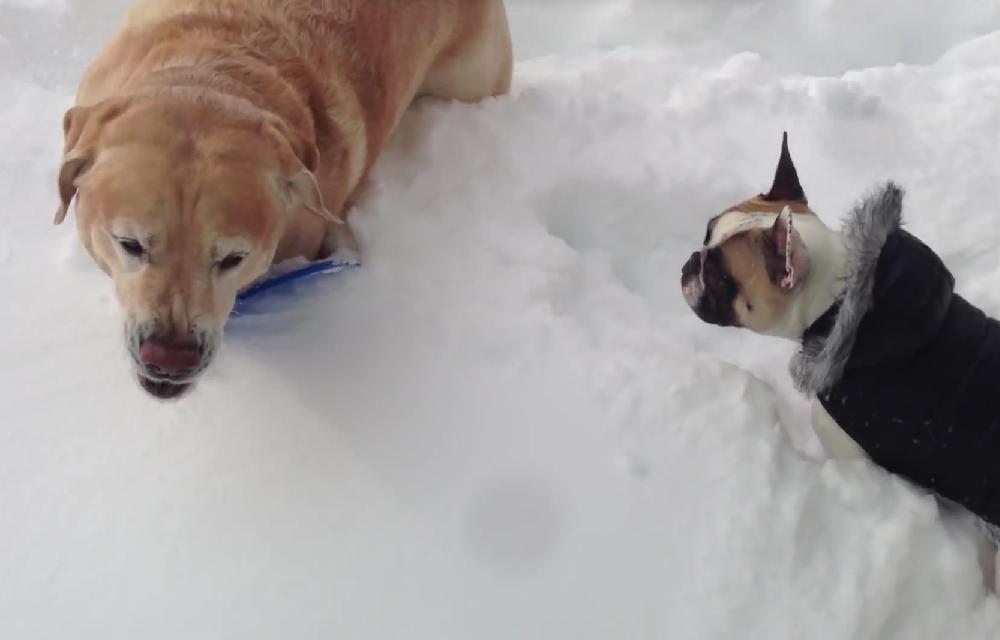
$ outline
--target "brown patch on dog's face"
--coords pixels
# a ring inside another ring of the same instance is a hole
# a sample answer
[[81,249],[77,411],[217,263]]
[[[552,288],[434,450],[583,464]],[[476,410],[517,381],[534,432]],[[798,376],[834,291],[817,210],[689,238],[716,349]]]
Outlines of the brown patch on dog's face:
[[732,307],[739,326],[764,334],[784,316],[791,302],[790,292],[779,286],[785,272],[784,259],[778,253],[770,230],[755,229],[735,236],[724,243],[720,248],[731,277],[737,284],[738,292],[733,298]]
[[78,197],[77,224],[81,241],[99,266],[112,277],[125,322],[126,343],[144,389],[161,398],[179,397],[212,360],[238,292],[267,271],[279,243],[294,195],[290,175],[295,176],[295,162],[261,126],[226,126],[198,127],[190,114],[179,113],[155,104],[132,105],[109,118],[87,123],[84,133],[75,142],[68,137],[67,158],[82,155],[88,158],[84,170],[74,175],[68,191]]
[[681,283],[685,299],[699,318],[708,323],[723,326],[741,326],[735,307],[735,301],[740,292],[740,285],[732,275],[725,255],[721,247],[706,248],[692,254],[682,269]]

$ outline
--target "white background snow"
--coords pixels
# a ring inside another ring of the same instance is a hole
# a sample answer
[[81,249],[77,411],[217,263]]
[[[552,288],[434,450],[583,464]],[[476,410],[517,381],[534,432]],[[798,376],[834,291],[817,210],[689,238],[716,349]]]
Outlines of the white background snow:
[[960,292],[995,315],[1000,314],[1000,6],[994,0],[678,0],[594,1],[508,0],[518,57],[514,95],[473,107],[424,102],[404,121],[353,216],[365,246],[366,267],[269,297],[266,312],[231,322],[222,356],[191,397],[177,404],[158,404],[138,390],[124,355],[109,283],[77,246],[71,224],[52,228],[62,112],[71,104],[76,79],[128,4],[123,0],[0,0],[0,638],[566,639],[986,639],[1000,634],[1000,605],[982,586],[967,522],[870,464],[824,462],[808,429],[806,403],[792,391],[785,368],[792,345],[703,325],[685,307],[678,288],[680,263],[699,243],[708,216],[767,187],[785,128],[811,203],[832,225],[865,190],[890,177],[906,186],[908,226],[932,245],[955,271]]

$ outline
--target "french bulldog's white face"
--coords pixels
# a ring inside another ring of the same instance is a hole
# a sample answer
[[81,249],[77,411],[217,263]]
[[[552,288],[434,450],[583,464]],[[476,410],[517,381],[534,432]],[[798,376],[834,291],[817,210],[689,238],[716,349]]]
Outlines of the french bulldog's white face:
[[788,152],[786,135],[773,188],[769,193],[756,196],[725,211],[709,221],[702,248],[694,252],[682,268],[681,286],[686,302],[703,321],[722,326],[743,327],[762,334],[783,335],[789,332],[788,319],[809,278],[811,266],[810,256],[800,229],[809,229],[822,224],[809,207]]

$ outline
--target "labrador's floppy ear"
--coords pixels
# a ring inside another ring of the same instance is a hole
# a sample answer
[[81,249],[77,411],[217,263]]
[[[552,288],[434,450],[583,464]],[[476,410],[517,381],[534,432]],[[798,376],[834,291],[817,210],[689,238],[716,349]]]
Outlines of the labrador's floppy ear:
[[290,209],[296,206],[301,206],[311,213],[320,217],[331,224],[344,224],[344,220],[325,207],[320,190],[313,173],[307,169],[303,168],[289,178],[283,177],[278,178],[278,187],[284,203]]
[[75,106],[66,112],[63,119],[64,141],[64,157],[58,178],[59,193],[61,201],[55,215],[54,222],[57,226],[65,220],[70,206],[77,191],[76,180],[88,170],[93,162],[94,154],[92,149],[82,150],[77,149],[85,124],[92,113],[92,107]]
[[67,156],[64,160],[59,173],[58,183],[61,202],[57,209],[54,219],[54,224],[59,225],[64,221],[68,213],[71,203],[77,192],[77,180],[93,165],[94,157],[93,149],[78,154]]
[[286,208],[290,210],[300,206],[332,224],[344,224],[343,219],[325,207],[320,189],[314,174],[319,164],[319,151],[313,143],[294,135],[283,122],[275,118],[266,120],[263,126],[263,131],[274,143],[278,151],[282,173],[275,178],[279,197]]
[[77,182],[93,165],[96,158],[98,137],[102,126],[123,112],[128,101],[120,98],[113,98],[91,106],[76,106],[68,110],[63,118],[64,142],[64,158],[59,172],[58,181],[60,203],[55,215],[54,224],[61,224],[65,219],[73,199],[77,192]]

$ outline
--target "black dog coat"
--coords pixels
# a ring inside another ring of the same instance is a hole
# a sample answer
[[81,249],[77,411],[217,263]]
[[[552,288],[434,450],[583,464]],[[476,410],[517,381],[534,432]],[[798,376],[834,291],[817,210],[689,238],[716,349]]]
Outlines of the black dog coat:
[[792,362],[792,374],[800,390],[816,395],[826,410],[878,465],[967,508],[991,525],[1000,526],[1000,324],[953,292],[954,278],[934,251],[901,228],[902,191],[891,183],[856,207],[843,227],[849,260],[844,293],[839,302],[804,334],[802,350]]

